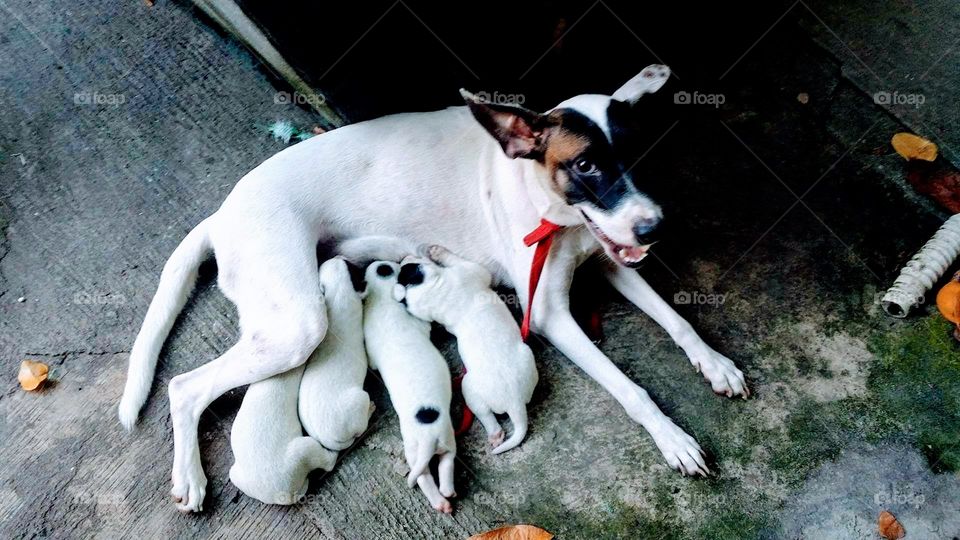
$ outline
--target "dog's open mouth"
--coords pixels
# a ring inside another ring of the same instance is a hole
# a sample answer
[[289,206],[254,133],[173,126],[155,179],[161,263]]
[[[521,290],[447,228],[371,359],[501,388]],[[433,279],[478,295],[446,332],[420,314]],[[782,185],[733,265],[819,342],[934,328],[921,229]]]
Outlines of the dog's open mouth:
[[611,239],[581,210],[581,213],[589,229],[600,242],[607,254],[617,263],[623,266],[631,267],[639,264],[646,256],[652,244],[636,246],[630,246],[619,244]]

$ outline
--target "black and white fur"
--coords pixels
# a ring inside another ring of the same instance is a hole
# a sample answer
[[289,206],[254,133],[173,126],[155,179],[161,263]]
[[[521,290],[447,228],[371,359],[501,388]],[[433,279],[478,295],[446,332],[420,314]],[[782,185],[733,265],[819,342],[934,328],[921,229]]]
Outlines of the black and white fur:
[[[365,272],[367,286],[365,299],[363,332],[371,367],[378,371],[388,391],[391,402],[398,416],[406,460],[411,469],[407,479],[410,486],[418,485],[434,509],[444,513],[452,513],[452,506],[446,498],[455,496],[453,478],[456,444],[450,415],[451,389],[450,372],[443,357],[430,340],[430,324],[412,316],[393,295],[399,271],[398,263],[379,261],[370,265]],[[439,491],[428,465],[435,455],[440,456],[438,469]]]
[[230,439],[234,462],[229,472],[232,483],[248,496],[269,504],[289,505],[297,502],[305,495],[308,485],[307,474],[314,469],[332,470],[338,454],[325,448],[314,439],[303,435],[297,412],[298,391],[304,367],[299,366],[289,371],[252,384],[248,388],[231,429]]
[[[119,407],[120,423],[131,429],[148,396],[161,346],[192,288],[200,262],[215,251],[220,290],[237,305],[242,337],[219,358],[171,380],[169,390],[174,443],[172,495],[182,511],[197,511],[205,494],[206,480],[199,457],[197,426],[200,413],[223,392],[284,372],[304,363],[326,334],[326,318],[316,277],[318,241],[337,243],[374,235],[393,235],[415,244],[440,244],[486,267],[499,283],[514,287],[524,306],[533,251],[521,239],[544,218],[565,226],[553,243],[532,309],[532,327],[618,400],[629,417],[646,429],[670,466],[688,475],[708,472],[699,444],[661,412],[646,392],[616,367],[585,335],[569,312],[569,290],[575,267],[599,251],[610,257],[604,276],[622,294],[663,327],[718,394],[748,396],[743,375],[730,360],[713,349],[630,267],[645,255],[663,213],[659,205],[639,190],[614,142],[633,116],[642,124],[643,95],[658,90],[670,76],[667,66],[649,66],[611,95],[578,95],[543,114],[515,106],[487,103],[465,92],[467,106],[426,113],[397,114],[340,128],[289,147],[261,164],[241,179],[219,209],[190,232],[166,262],[157,291],[130,354],[127,382]],[[641,178],[643,184],[670,182],[661,178]]]
[[[483,425],[495,455],[519,446],[526,436],[528,425],[527,406],[539,378],[532,351],[522,340],[518,326],[508,308],[492,288],[492,276],[484,267],[458,256],[443,247],[435,245],[425,248],[428,259],[406,258],[399,273],[397,297],[403,298],[410,313],[419,318],[440,323],[457,338],[458,351],[467,370],[462,380],[462,392],[466,403]],[[513,434],[504,441],[504,432],[494,415],[507,413],[513,424]]]
[[366,429],[374,407],[363,385],[368,366],[363,336],[363,306],[360,294],[354,289],[346,262],[341,257],[335,257],[320,265],[320,282],[327,314],[328,329],[322,343],[309,358],[300,384],[299,405],[300,420],[306,432],[328,449],[339,451],[348,448]]

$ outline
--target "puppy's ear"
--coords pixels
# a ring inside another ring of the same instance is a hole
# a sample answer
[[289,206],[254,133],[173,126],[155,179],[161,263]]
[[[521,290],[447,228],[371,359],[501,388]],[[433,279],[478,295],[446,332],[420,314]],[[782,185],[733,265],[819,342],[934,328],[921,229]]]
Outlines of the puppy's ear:
[[632,104],[639,100],[645,94],[654,93],[662,87],[670,77],[670,70],[668,66],[654,64],[646,67],[638,74],[628,81],[610,96],[614,99]]
[[541,159],[544,151],[543,136],[547,122],[545,116],[525,108],[515,105],[492,103],[482,95],[475,95],[461,88],[460,93],[475,118],[500,144],[505,154],[511,158],[520,158]]

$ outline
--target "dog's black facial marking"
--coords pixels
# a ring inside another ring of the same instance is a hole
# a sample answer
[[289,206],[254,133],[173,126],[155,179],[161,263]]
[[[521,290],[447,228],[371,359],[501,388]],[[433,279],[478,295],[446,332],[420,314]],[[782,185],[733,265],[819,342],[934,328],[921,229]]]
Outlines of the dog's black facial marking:
[[567,203],[573,205],[586,202],[603,210],[610,210],[616,208],[622,200],[635,192],[628,174],[624,171],[622,153],[608,138],[602,128],[584,114],[572,109],[560,109],[554,113],[560,116],[560,126],[564,138],[582,141],[579,151],[564,156],[557,165],[570,179],[562,185]]
[[432,407],[422,407],[416,412],[415,417],[419,423],[424,424],[428,424],[432,423],[438,419],[441,413],[436,409]]
[[377,275],[381,277],[388,277],[393,275],[394,271],[392,267],[388,264],[382,263],[376,267],[376,271]]
[[416,263],[409,263],[401,266],[398,277],[398,284],[405,286],[414,286],[423,283],[425,277],[421,265]]

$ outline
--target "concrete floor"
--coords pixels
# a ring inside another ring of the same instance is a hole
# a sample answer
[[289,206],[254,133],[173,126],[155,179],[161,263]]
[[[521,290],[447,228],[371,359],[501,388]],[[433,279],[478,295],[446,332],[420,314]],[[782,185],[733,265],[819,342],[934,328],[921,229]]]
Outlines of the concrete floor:
[[[905,128],[848,78],[848,60],[815,44],[805,33],[786,27],[766,36],[732,74],[744,81],[721,109],[682,120],[644,162],[644,173],[671,178],[674,236],[643,271],[668,300],[681,293],[724,295],[722,303],[677,305],[711,343],[738,362],[750,379],[756,396],[747,402],[716,398],[660,328],[604,289],[605,351],[710,453],[714,477],[691,481],[667,469],[652,443],[608,395],[549,346],[536,349],[542,380],[531,407],[531,434],[520,449],[495,458],[485,453],[479,425],[461,440],[455,516],[437,516],[404,483],[399,429],[380,388],[370,386],[380,405],[371,432],[330,474],[316,478],[303,505],[271,508],[243,496],[226,478],[231,459],[227,436],[243,390],[220,398],[201,419],[201,451],[210,482],[204,514],[177,514],[167,496],[172,445],[165,387],[170,378],[218,355],[236,339],[236,312],[216,290],[211,267],[166,345],[153,394],[136,432],[124,433],[115,418],[129,351],[165,259],[190,227],[215,210],[238,177],[283,147],[256,128],[279,118],[307,127],[317,122],[308,112],[274,103],[275,88],[249,55],[179,5],[118,4],[113,7],[0,2],[0,98],[5,107],[0,119],[0,364],[9,376],[0,391],[0,528],[3,537],[245,537],[317,535],[326,538],[458,538],[514,521],[538,524],[565,538],[874,538],[877,513],[886,508],[901,518],[910,538],[948,538],[960,534],[960,353],[931,306],[903,322],[883,316],[875,300],[905,259],[935,230],[943,216],[902,188],[903,161],[888,148],[890,135]],[[41,393],[22,393],[12,376],[24,357],[48,362],[56,382]]]

